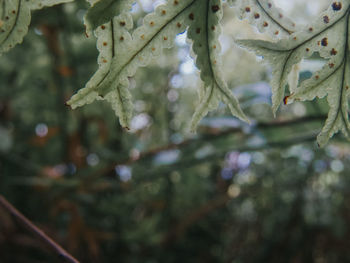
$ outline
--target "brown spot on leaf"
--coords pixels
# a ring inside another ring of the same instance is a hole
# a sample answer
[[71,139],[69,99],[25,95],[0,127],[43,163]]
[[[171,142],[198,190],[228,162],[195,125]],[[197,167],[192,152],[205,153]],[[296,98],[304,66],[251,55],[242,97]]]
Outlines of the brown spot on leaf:
[[331,68],[332,68],[336,65],[334,63],[330,63],[329,66]]
[[192,13],[190,13],[189,18],[190,20],[194,20],[194,14]]
[[119,26],[125,26],[127,24],[123,21],[122,20],[119,24],[121,25]]
[[260,14],[259,13],[255,13],[254,16],[255,19],[259,19],[260,18]]
[[328,16],[324,16],[323,19],[324,23],[327,23],[325,24],[329,23],[329,17]]
[[332,50],[330,52],[331,55],[336,55],[338,53],[337,50],[336,51],[333,47]]
[[332,7],[334,11],[338,11],[342,8],[342,4],[339,2],[334,2],[332,5]]
[[213,5],[211,8],[214,13],[215,13],[220,10],[220,7],[217,5]]
[[285,106],[286,105],[288,104],[288,100],[290,97],[291,96],[292,96],[292,94],[287,96],[285,96],[283,100]]
[[328,39],[327,38],[323,38],[321,41],[321,45],[323,46],[327,46],[328,44]]
[[251,12],[251,11],[250,7],[246,7],[245,10],[247,13]]

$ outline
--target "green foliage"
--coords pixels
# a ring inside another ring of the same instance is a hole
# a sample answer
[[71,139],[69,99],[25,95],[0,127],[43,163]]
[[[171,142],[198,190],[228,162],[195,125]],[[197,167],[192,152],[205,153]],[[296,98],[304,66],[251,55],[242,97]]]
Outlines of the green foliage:
[[31,14],[31,10],[35,10],[40,9],[47,6],[51,6],[56,4],[65,3],[73,0],[43,0],[45,1],[37,0],[16,0],[10,1],[6,0],[2,0],[0,3],[0,55],[5,52],[12,48],[17,44],[22,42],[23,38],[27,33],[30,22]]
[[348,77],[350,73],[348,66],[349,61],[349,46],[348,41],[349,31],[348,27],[349,23],[349,3],[345,2],[334,2],[315,22],[303,30],[294,33],[287,38],[274,43],[266,41],[256,40],[241,40],[236,42],[253,50],[270,62],[273,68],[273,78],[271,84],[274,95],[273,98],[273,110],[276,111],[284,97],[288,79],[294,65],[298,64],[303,58],[308,57],[317,52],[323,58],[327,60],[327,62],[322,69],[314,73],[311,78],[302,82],[296,90],[291,89],[291,96],[286,97],[285,101],[300,100],[312,100],[316,97],[321,98],[327,96],[330,109],[326,123],[322,131],[318,137],[318,142],[322,147],[327,143],[329,138],[335,133],[341,130],[346,137],[350,138],[350,124],[348,114],[348,109],[349,82]]
[[[198,123],[208,112],[218,107],[220,101],[226,102],[233,115],[244,121],[249,122],[222,76],[219,37],[221,32],[222,6],[221,0],[175,0],[159,6],[154,12],[145,16],[141,25],[134,29],[130,12],[134,1],[130,0],[89,0],[91,5],[84,18],[88,36],[94,30],[97,40],[97,47],[100,53],[98,60],[99,68],[84,88],[71,98],[67,103],[74,109],[97,100],[106,100],[111,104],[123,127],[129,129],[131,119],[133,115],[133,104],[129,88],[129,78],[134,76],[139,67],[148,65],[151,60],[159,56],[164,48],[172,47],[175,36],[188,28],[188,38],[193,41],[192,47],[203,84],[200,94],[200,101],[192,120],[191,130],[195,130]],[[347,47],[349,3],[343,1],[333,2],[327,11],[310,26],[300,29],[268,0],[228,0],[229,4],[233,5],[241,19],[246,19],[262,32],[268,32],[277,42],[258,40],[238,40],[237,43],[254,51],[270,62],[273,69],[273,76],[271,81],[272,93],[272,108],[274,115],[282,101],[307,100],[327,96],[330,107],[328,119],[318,139],[319,145],[324,146],[332,135],[341,130],[346,137],[350,137],[350,125],[348,115],[348,95],[347,70],[348,56]],[[27,30],[30,18],[30,10],[68,1],[3,1],[2,7],[0,52],[5,52],[21,41]],[[299,77],[297,65],[303,58],[307,58],[318,52],[322,58],[330,61],[322,70],[309,79],[302,82],[297,89]],[[285,98],[285,89],[288,85],[291,95]]]
[[[194,30],[203,22],[194,20],[188,27],[193,33],[188,46],[183,33],[177,36],[172,49],[163,49],[163,54],[128,78],[128,90],[133,98],[134,115],[131,119],[130,132],[123,131],[108,103],[100,100],[73,111],[64,104],[79,87],[83,87],[97,69],[96,58],[99,54],[92,34],[87,39],[84,33],[83,17],[90,5],[84,0],[77,1],[32,12],[32,21],[23,43],[0,57],[0,193],[13,203],[19,210],[81,262],[111,262],[151,263],[159,262],[210,263],[223,262],[280,263],[281,259],[287,262],[350,262],[348,243],[350,233],[349,190],[350,152],[348,142],[337,136],[320,150],[314,141],[328,113],[327,98],[280,106],[277,119],[273,119],[270,107],[270,69],[256,61],[255,55],[235,45],[233,38],[253,38],[257,36],[270,39],[268,35],[261,35],[248,23],[233,19],[238,8],[229,8],[225,1],[212,18],[217,22],[223,12],[220,56],[223,65],[218,72],[239,100],[242,108],[251,121],[251,125],[238,121],[222,103],[199,123],[196,135],[188,131],[192,113],[196,111],[197,87],[208,88],[198,73],[182,70],[191,61],[190,50],[196,59],[197,67],[207,71],[206,59],[200,60],[195,46],[206,40]],[[62,262],[39,239],[32,235],[4,210],[0,208],[0,263]],[[134,30],[143,25],[142,20],[159,1],[140,0],[124,17],[131,14],[134,26],[127,29],[132,36]],[[316,54],[308,58],[311,64],[293,68],[292,81],[310,79],[312,66],[316,63],[318,70],[325,61]],[[193,12],[204,13],[205,6],[197,2]],[[304,9],[292,8],[296,13]]]

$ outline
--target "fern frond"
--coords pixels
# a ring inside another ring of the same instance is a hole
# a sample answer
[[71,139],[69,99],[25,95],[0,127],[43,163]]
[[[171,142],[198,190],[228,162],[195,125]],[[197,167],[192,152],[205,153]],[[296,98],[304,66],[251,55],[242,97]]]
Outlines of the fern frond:
[[21,43],[24,37],[27,33],[31,18],[31,10],[41,9],[46,6],[51,6],[56,4],[65,3],[73,0],[29,0],[0,0],[0,55],[14,47],[17,44]]
[[[134,75],[138,67],[147,65],[151,59],[159,55],[162,49],[172,47],[175,36],[186,29],[185,19],[189,19],[189,11],[197,0],[185,1],[176,0],[157,7],[155,11],[144,18],[143,25],[136,29],[131,36],[127,29],[132,27],[132,21],[130,13],[124,13],[114,18],[108,23],[101,26],[97,29],[96,33],[98,40],[98,49],[100,50],[99,63],[100,66],[98,70],[86,86],[75,95],[67,102],[73,109],[91,102],[96,99],[106,99],[112,103],[117,115],[119,116],[122,127],[128,127],[132,113],[132,109],[131,97],[128,90],[128,78]],[[113,101],[112,97],[117,98],[117,100]]]
[[318,142],[321,146],[325,145],[331,136],[335,133],[341,130],[346,137],[350,138],[350,125],[348,113],[349,79],[350,72],[349,61],[349,27],[350,5],[349,1],[333,2],[330,6],[314,23],[303,30],[275,43],[258,40],[240,40],[238,43],[254,51],[258,54],[263,56],[270,62],[273,69],[273,78],[271,82],[273,94],[273,110],[276,111],[280,103],[283,99],[288,76],[294,65],[300,62],[302,58],[311,56],[313,53],[318,52],[320,56],[328,61],[322,69],[314,74],[311,78],[301,83],[300,87],[292,91],[291,96],[285,98],[285,101],[302,100],[311,100],[317,97],[323,97],[327,95],[327,99],[330,106],[330,109],[326,123],[318,137]]
[[220,67],[221,65],[220,53],[221,47],[218,39],[221,33],[221,28],[220,21],[222,18],[222,8],[220,0],[208,0],[204,1],[197,1],[192,10],[193,20],[189,20],[190,24],[188,31],[188,36],[193,42],[192,48],[196,56],[196,64],[200,71],[200,76],[203,82],[200,103],[192,119],[191,129],[194,131],[198,123],[209,111],[217,108],[220,100],[224,101],[229,107],[233,115],[245,121],[249,122],[247,118],[242,111],[237,100],[233,95],[223,78]]

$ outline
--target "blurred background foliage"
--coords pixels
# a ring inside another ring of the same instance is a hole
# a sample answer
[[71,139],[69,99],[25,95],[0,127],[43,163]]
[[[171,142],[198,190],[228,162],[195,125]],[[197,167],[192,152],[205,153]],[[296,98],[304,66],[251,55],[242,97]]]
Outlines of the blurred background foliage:
[[[197,89],[201,84],[183,33],[177,37],[175,47],[164,51],[163,56],[146,68],[139,69],[135,77],[130,79],[135,105],[135,112],[130,131],[121,130],[117,119],[107,103],[97,102],[73,112],[64,104],[73,93],[83,86],[97,68],[95,38],[85,38],[82,18],[88,6],[83,0],[35,12],[29,32],[23,43],[0,58],[0,192],[30,219],[82,262],[116,262],[145,263],[168,262],[318,262],[349,262],[350,214],[350,150],[349,143],[340,136],[335,136],[324,149],[318,148],[314,140],[325,119],[327,106],[324,100],[281,106],[277,118],[273,118],[270,108],[269,69],[252,55],[236,47],[233,41],[234,37],[252,37],[267,38],[245,23],[237,20],[232,9],[225,6],[224,33],[221,38],[225,77],[253,123],[249,126],[232,117],[223,104],[216,111],[209,114],[201,123],[196,134],[189,133],[189,122],[197,102]],[[41,242],[31,235],[4,211],[0,209],[0,263],[60,262]],[[277,1],[298,23],[306,23],[326,7],[329,1]],[[139,0],[132,10],[136,26],[142,22],[141,18],[162,1]],[[301,79],[309,78],[311,71],[321,67],[323,62],[316,57],[302,61]]]

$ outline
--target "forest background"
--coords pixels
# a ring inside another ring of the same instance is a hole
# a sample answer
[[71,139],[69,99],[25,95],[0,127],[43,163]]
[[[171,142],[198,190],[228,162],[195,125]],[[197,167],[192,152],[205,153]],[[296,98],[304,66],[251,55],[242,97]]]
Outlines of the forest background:
[[[130,79],[136,107],[129,131],[123,130],[110,107],[99,101],[74,111],[64,105],[70,96],[85,84],[96,69],[97,50],[94,37],[86,38],[82,20],[88,6],[85,1],[77,0],[72,3],[64,4],[34,12],[31,27],[23,42],[0,58],[0,192],[25,215],[82,262],[130,262],[134,263],[179,262],[350,262],[349,242],[350,234],[350,197],[349,193],[350,145],[341,135],[333,137],[325,148],[319,148],[315,141],[329,109],[325,100],[281,106],[276,118],[271,114],[269,81],[272,71],[252,54],[237,47],[232,39],[261,36],[254,28],[236,18],[232,8],[224,6],[223,34],[221,38],[224,76],[252,122],[248,125],[231,116],[223,104],[201,121],[196,133],[190,133],[189,124],[197,103],[197,93],[200,80],[183,33],[177,36],[175,48],[164,50],[162,56],[146,68],[139,69],[135,77]],[[0,209],[0,262],[60,262],[47,246],[27,231],[4,210]],[[298,1],[276,0],[275,3],[300,24],[308,23],[330,4],[327,0]],[[140,19],[163,1],[139,0],[133,7],[132,14],[136,24],[142,23]],[[319,69],[323,62],[315,56],[301,63],[301,79],[310,76],[310,71]]]

